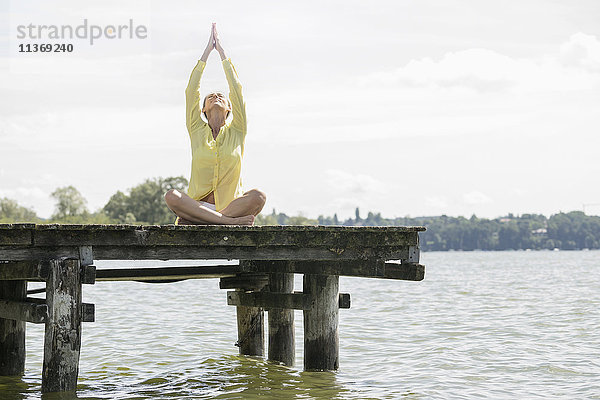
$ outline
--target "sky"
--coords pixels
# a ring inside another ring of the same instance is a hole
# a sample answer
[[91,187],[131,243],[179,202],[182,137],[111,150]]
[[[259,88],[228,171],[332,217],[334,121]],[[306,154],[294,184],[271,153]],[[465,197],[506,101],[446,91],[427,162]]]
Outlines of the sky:
[[[586,213],[600,215],[600,3],[596,0],[527,0],[311,1],[295,2],[108,0],[1,1],[0,10],[0,196],[14,199],[46,218],[54,212],[53,190],[72,184],[84,195],[92,212],[102,207],[117,190],[125,191],[151,177],[190,176],[191,152],[185,125],[185,89],[191,71],[204,50],[212,23],[216,21],[222,44],[240,76],[247,108],[248,128],[243,169],[244,189],[257,188],[267,193],[266,209],[314,218],[320,215],[353,216],[357,206],[363,215],[372,210],[386,217],[442,215],[492,218],[508,214],[539,213],[547,215],[586,208]],[[110,25],[145,26],[146,37],[98,38],[90,45],[90,38],[19,38],[17,26],[81,26],[86,21],[103,29]],[[218,55],[212,52],[201,84],[201,92],[228,89]],[[19,52],[20,46],[38,43],[73,44],[72,52]]]

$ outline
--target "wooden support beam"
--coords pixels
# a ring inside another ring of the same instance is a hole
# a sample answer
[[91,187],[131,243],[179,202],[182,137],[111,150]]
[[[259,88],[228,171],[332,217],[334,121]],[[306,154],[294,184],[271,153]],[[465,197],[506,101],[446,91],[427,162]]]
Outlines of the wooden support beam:
[[304,275],[303,292],[310,297],[310,308],[304,311],[304,370],[309,371],[324,371],[337,370],[339,366],[339,342],[338,327],[339,305],[339,277],[331,275],[308,275]]
[[261,292],[246,292],[237,290],[227,292],[227,297],[228,305],[244,306],[251,307],[260,307],[268,309],[275,308],[297,309],[301,310],[309,308],[308,301],[308,297],[302,293],[283,293]]
[[40,288],[27,290],[27,295],[34,294],[44,293],[46,292],[46,288],[44,287],[42,288]]
[[[125,260],[129,259],[144,260],[206,259],[272,260],[300,260],[319,261],[383,259],[408,259],[408,246],[362,247],[351,248],[333,247],[303,247],[298,245],[261,247],[257,246],[240,247],[196,246],[183,245],[179,246],[156,245],[150,246],[104,245],[94,246],[94,257],[98,260]],[[79,250],[77,246],[69,246],[65,245],[57,246],[0,246],[0,259],[11,260],[34,260],[52,258],[79,258]]]
[[[82,313],[82,322],[95,322],[95,305],[90,303],[82,303],[81,311]],[[46,314],[43,320],[39,321],[39,323],[46,322],[47,316],[47,311],[46,300],[42,298],[27,297],[26,300],[29,303],[34,303],[37,305],[43,305],[45,310],[46,310]],[[29,322],[34,322],[32,321],[26,321]]]
[[418,244],[416,245],[410,245],[408,248],[408,256],[406,260],[402,260],[403,264],[404,262],[411,263],[417,263],[419,262],[420,254],[420,250]]
[[424,279],[425,273],[425,266],[420,264],[410,263],[401,264],[389,262],[386,262],[385,265],[384,278],[389,279],[403,280],[416,281],[420,281]]
[[27,224],[30,226],[24,226],[24,224],[0,224],[0,245],[31,245],[33,242],[33,228],[37,225],[33,224]]
[[30,261],[13,261],[11,262],[0,263],[0,281],[16,280],[39,281],[45,281],[48,275],[48,262]]
[[[295,339],[294,310],[282,307],[278,308],[273,307],[268,309],[268,359],[272,361],[281,363],[287,366],[293,366],[295,362]],[[271,273],[269,276],[269,291],[272,293],[293,293],[294,285],[294,273]]]
[[82,322],[95,322],[95,305],[90,303],[82,303]]
[[351,306],[351,298],[349,293],[340,293],[339,296],[339,308],[342,309],[349,309]]
[[44,323],[46,320],[48,310],[46,304],[40,304],[36,302],[28,301],[20,301],[0,300],[0,318],[33,323]]
[[96,281],[153,281],[176,280],[214,278],[234,276],[239,270],[239,265],[210,265],[206,266],[165,267],[114,269],[98,269],[95,271]]
[[244,291],[259,291],[269,284],[269,276],[266,274],[237,274],[236,276],[230,277],[224,277],[220,279],[219,285],[220,289],[240,289]]
[[384,260],[369,260],[351,259],[353,260],[333,261],[315,261],[295,260],[291,261],[273,260],[248,261],[242,265],[242,269],[246,272],[288,273],[311,274],[349,276],[374,277],[384,277]]
[[88,245],[84,246],[79,246],[79,256],[80,264],[82,267],[87,266],[89,266],[93,264],[93,251],[92,246]]
[[[24,261],[13,261],[0,263],[0,281],[18,280],[35,281],[47,281],[50,261],[45,260],[39,261],[29,260]],[[95,266],[89,265],[81,266],[82,282],[84,284],[95,284]]]
[[96,267],[92,265],[88,265],[86,266],[82,265],[81,268],[81,283],[84,284],[95,284],[96,278]]
[[[0,317],[0,376],[14,376],[23,374],[25,365],[25,336],[26,322]],[[26,281],[0,281],[0,298],[2,302],[13,301],[22,301],[26,296],[26,291],[27,285]]]
[[249,261],[242,264],[241,267],[243,271],[257,273],[261,272],[266,273],[294,273],[328,275],[349,276],[389,279],[419,281],[424,279],[424,266],[420,264],[410,263],[385,262],[382,260],[345,260],[343,261]]
[[76,389],[78,373],[81,342],[81,330],[82,314],[80,261],[76,259],[69,259],[51,260],[46,290],[46,299],[48,307],[48,316],[45,329],[44,352],[42,379],[42,392],[72,391]]
[[[247,292],[239,291],[231,291],[227,292],[227,297],[228,305],[254,307],[260,307],[269,310],[273,308],[279,308],[299,310],[307,310],[311,308],[311,301],[310,296],[302,292],[286,293],[258,292]],[[346,293],[340,293],[338,297],[338,307],[342,309],[346,309],[350,308],[350,294]]]

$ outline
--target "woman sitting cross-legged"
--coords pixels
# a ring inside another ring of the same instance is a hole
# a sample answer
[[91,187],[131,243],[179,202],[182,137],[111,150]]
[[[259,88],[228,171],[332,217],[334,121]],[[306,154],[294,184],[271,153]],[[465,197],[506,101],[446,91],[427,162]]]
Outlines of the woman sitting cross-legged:
[[[226,56],[220,43],[215,24],[213,24],[208,44],[202,56],[193,70],[186,91],[186,123],[191,142],[192,154],[191,177],[187,194],[174,189],[169,190],[165,195],[166,204],[177,216],[176,225],[197,224],[253,225],[255,217],[262,209],[267,196],[256,188],[243,193],[241,187],[241,165],[247,128],[245,106],[237,73],[230,60]],[[200,80],[209,55],[214,48],[220,55],[230,91],[229,99],[222,93],[210,93],[204,99],[201,108],[199,92]],[[231,112],[231,122],[225,122]],[[201,118],[202,112],[208,122]]]

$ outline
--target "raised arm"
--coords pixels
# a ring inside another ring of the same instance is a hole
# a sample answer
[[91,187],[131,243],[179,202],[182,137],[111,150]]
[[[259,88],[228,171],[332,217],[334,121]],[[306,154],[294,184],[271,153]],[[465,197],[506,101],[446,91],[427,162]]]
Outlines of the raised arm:
[[245,135],[247,130],[247,125],[245,105],[242,94],[242,86],[236,71],[230,59],[226,57],[223,47],[222,48],[216,28],[216,24],[213,24],[213,35],[215,39],[215,48],[218,52],[222,61],[223,66],[229,88],[229,97],[232,107],[233,119],[231,125],[232,128],[241,132]]
[[194,68],[192,72],[185,92],[186,96],[186,126],[190,134],[197,125],[202,122],[200,115],[201,116],[199,87],[202,74],[206,65],[206,62],[210,53],[214,47],[214,23],[212,31],[207,45],[202,56]]

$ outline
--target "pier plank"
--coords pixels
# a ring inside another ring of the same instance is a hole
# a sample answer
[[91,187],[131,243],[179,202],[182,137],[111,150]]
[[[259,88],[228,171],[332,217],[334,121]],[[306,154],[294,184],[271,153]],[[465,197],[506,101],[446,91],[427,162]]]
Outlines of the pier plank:
[[243,247],[288,246],[299,245],[305,247],[336,247],[340,248],[361,246],[366,247],[407,246],[417,244],[419,228],[394,227],[390,229],[381,229],[381,227],[362,227],[358,229],[354,227],[344,227],[286,226],[284,230],[279,226],[254,226],[250,227],[232,226],[157,226],[73,225],[38,225],[33,232],[33,242],[39,246],[100,245],[121,246],[188,245],[192,243],[201,246]]

